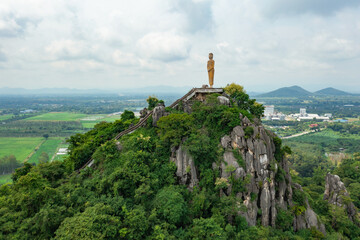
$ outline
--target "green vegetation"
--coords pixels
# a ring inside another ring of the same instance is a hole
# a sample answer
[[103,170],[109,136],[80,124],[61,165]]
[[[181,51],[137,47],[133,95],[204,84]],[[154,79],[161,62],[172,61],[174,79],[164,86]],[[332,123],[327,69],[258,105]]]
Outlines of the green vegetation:
[[[230,174],[229,180],[219,177],[219,171],[212,168],[212,162],[221,163],[224,150],[219,145],[220,138],[240,124],[240,113],[252,121],[261,116],[263,107],[248,97],[241,87],[233,84],[229,91],[233,98],[231,107],[217,104],[217,95],[209,96],[205,102],[194,102],[192,114],[178,111],[162,118],[157,122],[158,128],[153,128],[151,118],[147,126],[123,137],[117,142],[113,140],[114,136],[138,121],[130,112],[126,112],[121,118],[112,123],[100,122],[89,132],[73,135],[68,141],[70,152],[63,161],[55,161],[34,166],[27,163],[12,174],[13,184],[0,186],[0,239],[7,239],[322,239],[326,237],[314,228],[294,232],[292,226],[293,215],[302,215],[306,209],[306,199],[325,224],[328,239],[357,239],[360,235],[359,228],[348,219],[343,209],[331,206],[322,200],[324,189],[324,177],[327,171],[333,171],[326,164],[316,167],[317,162],[309,155],[304,164],[312,166],[309,176],[304,176],[309,167],[297,172],[293,171],[293,182],[302,184],[304,192],[293,188],[293,207],[287,210],[277,209],[276,227],[262,227],[259,222],[256,226],[249,227],[245,218],[237,213],[245,208],[236,195],[236,190],[246,191],[245,186],[250,183],[250,173],[243,181],[234,179],[234,167],[228,166],[225,171]],[[176,165],[169,160],[172,151],[176,150],[180,145],[191,154],[198,171],[198,185],[190,192],[185,185],[180,185],[176,176]],[[353,158],[342,162],[335,172],[341,176],[351,191],[351,196],[354,202],[359,195],[359,158],[355,153]],[[298,149],[291,151],[289,147],[283,146],[281,139],[274,137],[276,150],[275,157],[279,163],[284,156],[296,154]],[[40,150],[53,149],[56,144],[50,136],[36,153],[46,162],[47,157]],[[275,180],[284,182],[286,172],[279,165]],[[90,159],[94,159],[94,165],[79,172],[73,171],[82,167]],[[246,165],[239,153],[234,150],[234,155],[240,166]],[[291,160],[296,169],[302,169],[301,160]],[[232,184],[231,194],[221,194],[221,189],[225,190]],[[254,129],[248,127],[245,132],[247,136],[253,135]],[[259,197],[252,192],[249,199],[254,201]],[[316,145],[312,143],[300,142],[305,146]],[[149,109],[157,104],[149,104]],[[275,168],[275,160],[270,167]],[[262,214],[260,209],[257,214]],[[39,138],[40,142],[45,138]]]
[[3,174],[5,175],[0,175],[0,186],[6,183],[10,183],[12,181],[11,176],[13,175],[9,174]]
[[82,123],[83,128],[87,129],[91,129],[97,124],[104,121],[107,122],[113,122],[120,119],[120,116],[118,115],[114,115],[110,116],[106,115],[88,115],[87,117],[80,119],[81,125]]
[[229,94],[236,104],[240,109],[248,111],[253,115],[258,118],[262,118],[264,110],[264,106],[263,105],[256,102],[256,99],[250,99],[249,95],[243,90],[242,86],[237,85],[233,83],[224,88],[224,89],[227,94]]
[[46,153],[50,158],[51,159],[56,152],[57,149],[59,145],[65,139],[57,138],[49,138],[41,144],[41,146],[36,150],[35,154],[33,154],[27,162],[32,163],[39,163],[39,159],[42,153]]
[[286,142],[291,143],[295,142],[302,143],[306,143],[320,146],[326,152],[337,152],[341,148],[350,153],[360,152],[360,136],[357,134],[348,135],[344,135],[338,132],[333,131],[333,130],[329,128],[322,131],[308,134],[294,138],[288,139],[287,138]]
[[9,155],[11,156],[5,156],[1,158],[0,159],[0,173],[1,175],[8,174],[12,173],[15,169],[21,166],[21,165],[16,159],[14,155]]
[[160,100],[153,96],[149,96],[146,100],[148,104],[148,110],[151,110],[156,107],[157,103],[164,103],[164,101]]
[[12,114],[6,114],[4,115],[0,115],[0,121],[11,119],[14,115]]
[[52,137],[64,137],[72,135],[80,132],[84,132],[84,129],[79,121],[14,121],[1,125],[0,126],[0,137],[42,137],[46,134]]
[[18,161],[24,161],[34,150],[43,140],[44,139],[40,137],[26,138],[22,138],[0,137],[0,157],[1,157],[9,155],[14,155]]
[[25,119],[25,121],[74,121],[79,120],[82,118],[87,117],[87,115],[86,114],[67,112],[50,112],[48,113],[47,113],[35,116],[28,118]]

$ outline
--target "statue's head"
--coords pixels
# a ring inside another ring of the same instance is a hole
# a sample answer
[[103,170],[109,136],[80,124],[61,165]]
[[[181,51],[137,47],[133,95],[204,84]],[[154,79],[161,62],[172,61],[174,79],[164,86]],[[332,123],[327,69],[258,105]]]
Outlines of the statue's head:
[[213,58],[213,53],[209,53],[209,59],[212,60]]

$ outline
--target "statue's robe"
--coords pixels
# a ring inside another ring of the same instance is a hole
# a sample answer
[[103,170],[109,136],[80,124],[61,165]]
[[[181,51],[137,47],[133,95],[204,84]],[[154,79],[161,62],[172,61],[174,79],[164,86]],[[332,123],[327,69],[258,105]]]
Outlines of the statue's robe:
[[215,61],[213,60],[209,60],[207,63],[207,67],[209,79],[209,84],[211,88],[213,86],[214,78],[214,69]]

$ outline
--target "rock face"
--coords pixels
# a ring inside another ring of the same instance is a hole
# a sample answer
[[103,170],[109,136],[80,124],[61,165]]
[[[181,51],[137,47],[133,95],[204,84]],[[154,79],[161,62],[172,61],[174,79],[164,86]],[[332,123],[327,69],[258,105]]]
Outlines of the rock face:
[[157,122],[161,117],[166,116],[169,114],[166,112],[164,104],[159,104],[154,108],[152,116],[153,121],[152,125],[156,127],[157,126]]
[[354,205],[350,200],[350,196],[346,189],[346,188],[343,182],[341,181],[339,176],[328,173],[325,179],[325,185],[324,200],[327,200],[330,204],[337,205],[337,206],[345,208],[347,212],[348,216],[350,220],[354,221],[357,214],[357,213],[356,209]]
[[144,109],[140,110],[139,114],[140,112],[140,118],[144,118],[148,113],[150,111],[146,108],[145,107]]
[[[305,203],[306,210],[303,214],[295,216],[293,224],[294,231],[300,230],[301,229],[314,227],[321,231],[321,232],[326,233],[325,226],[318,219],[317,215],[311,208],[307,199],[306,198]],[[294,184],[294,188],[298,190],[299,191],[303,192],[303,191],[302,187],[298,184]]]
[[186,184],[191,191],[198,183],[197,172],[193,159],[189,153],[180,145],[178,148],[173,148],[172,151],[172,155],[170,159],[172,161],[176,164],[177,168],[176,174],[181,184]]
[[[275,159],[276,147],[274,141],[275,135],[267,130],[260,124],[256,121],[253,122],[240,114],[241,125],[234,127],[230,134],[222,137],[220,143],[224,150],[223,159],[220,163],[213,163],[212,166],[214,171],[219,171],[219,180],[231,183],[231,178],[240,182],[241,187],[237,190],[230,184],[225,188],[220,190],[220,194],[230,195],[234,193],[237,199],[239,208],[238,213],[245,217],[250,226],[255,226],[259,220],[263,226],[276,226],[276,219],[279,209],[288,210],[290,211],[294,205],[292,201],[293,190],[297,186],[292,187],[291,177],[289,173],[289,167],[286,159]],[[173,149],[173,154],[171,160],[175,162],[177,166],[177,174],[181,184],[188,184],[190,189],[198,183],[198,178],[199,174],[190,155],[181,146],[177,149]],[[306,210],[298,216],[294,216],[293,226],[295,231],[306,228],[315,227],[319,230],[325,232],[325,227],[317,220],[319,219],[306,200]],[[302,191],[300,184],[297,190]]]
[[229,98],[228,98],[224,96],[218,96],[217,98],[220,103],[221,104],[226,106],[230,106],[230,102]]
[[[273,168],[277,169],[279,163],[276,163],[274,158],[275,146],[271,138],[272,134],[266,131],[263,126],[254,125],[247,117],[240,116],[242,125],[235,127],[229,136],[224,136],[221,140],[221,144],[225,151],[224,156],[224,162],[220,164],[219,169],[222,177],[229,178],[232,174],[236,180],[238,179],[245,184],[245,191],[239,191],[236,189],[231,189],[231,185],[227,190],[227,195],[233,191],[237,192],[238,199],[239,203],[246,207],[246,211],[240,211],[239,214],[243,215],[251,226],[255,225],[260,217],[262,225],[266,226],[270,225],[275,226],[276,216],[276,205],[283,206],[289,205],[283,203],[285,199],[290,198],[283,195],[291,193],[291,189],[287,192],[281,187],[278,189],[282,191],[277,195],[275,189],[275,172],[271,170],[271,162]],[[252,129],[252,135],[246,135],[245,128]],[[232,166],[233,171],[229,173],[229,166]],[[281,185],[286,188],[287,184]]]

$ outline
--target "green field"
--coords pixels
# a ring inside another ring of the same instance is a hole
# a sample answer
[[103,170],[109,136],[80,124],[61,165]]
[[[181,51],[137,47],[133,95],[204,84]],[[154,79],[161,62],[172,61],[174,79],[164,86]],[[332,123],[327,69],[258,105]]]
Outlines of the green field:
[[312,144],[322,147],[326,152],[338,152],[341,147],[348,153],[360,152],[360,136],[355,134],[344,134],[337,132],[333,131],[330,129],[326,129],[319,132],[312,133],[297,137],[289,139],[283,140],[284,144],[291,143],[296,143],[294,142]]
[[39,115],[24,119],[24,121],[48,121],[75,121],[88,116],[90,115],[78,113],[64,112],[49,112],[51,113],[47,113]]
[[13,116],[13,114],[6,114],[4,115],[0,115],[0,121],[6,120],[12,118]]
[[39,137],[23,137],[19,138],[11,137],[0,137],[0,158],[7,155],[14,155],[18,161],[22,162],[44,139],[45,138]]
[[49,158],[49,160],[52,158],[61,142],[63,141],[63,138],[50,138],[46,140],[35,153],[35,154],[32,155],[28,161],[30,163],[34,163],[38,164],[39,158],[40,157],[42,152],[46,152],[48,154]]
[[116,115],[108,117],[108,115],[100,115],[94,116],[98,118],[95,119],[94,117],[92,121],[87,119],[91,119],[92,116],[91,115],[86,118],[84,118],[80,120],[84,128],[88,128],[88,129],[92,128],[98,123],[104,121],[109,122],[113,122],[121,118],[120,117],[119,115]]
[[5,175],[0,175],[0,185],[13,181],[11,179],[11,174],[7,174]]

